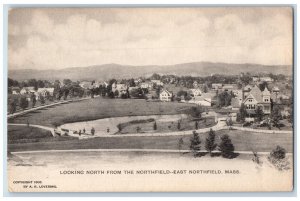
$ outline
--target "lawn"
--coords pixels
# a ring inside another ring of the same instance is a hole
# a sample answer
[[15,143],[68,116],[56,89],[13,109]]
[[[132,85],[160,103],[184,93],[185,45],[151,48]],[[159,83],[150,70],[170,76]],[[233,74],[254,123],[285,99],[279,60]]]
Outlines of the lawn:
[[94,120],[98,119],[111,117],[130,116],[145,115],[164,114],[177,114],[182,113],[193,105],[189,104],[173,102],[169,103],[165,102],[146,102],[145,100],[131,99],[109,99],[98,97],[99,98],[85,100],[77,102],[73,102],[50,107],[32,112],[9,120],[9,123],[26,123],[28,119],[30,124],[35,124],[49,126],[54,127],[55,125],[59,125],[67,123]]
[[[191,135],[184,136],[176,136],[154,137],[114,137],[110,138],[110,137],[93,138],[80,140],[62,141],[38,142],[34,143],[12,144],[8,144],[8,150],[11,151],[45,150],[57,150],[80,149],[174,149],[178,149],[178,141],[181,137],[184,143],[182,149],[189,149]],[[221,135],[225,134],[229,135],[237,151],[247,151],[268,152],[275,148],[278,144],[284,148],[289,152],[293,152],[293,138],[292,134],[266,134],[249,132],[234,130],[222,130],[216,132],[216,142],[219,143]],[[207,132],[206,134],[199,134],[202,142],[201,149],[204,149],[205,140],[207,136]]]

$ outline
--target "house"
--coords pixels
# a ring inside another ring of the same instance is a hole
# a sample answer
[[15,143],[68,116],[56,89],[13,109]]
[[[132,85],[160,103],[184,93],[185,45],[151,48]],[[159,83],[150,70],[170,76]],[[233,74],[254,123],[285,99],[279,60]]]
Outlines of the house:
[[243,99],[244,99],[248,96],[250,92],[253,87],[250,85],[246,85],[243,89],[242,94],[243,92]]
[[150,81],[154,84],[156,84],[156,86],[163,86],[164,85],[163,82],[162,82],[159,80],[152,80]]
[[34,87],[24,87],[20,90],[20,94],[25,95],[23,94],[28,94],[35,93]]
[[260,79],[259,78],[258,76],[253,76],[252,78],[253,82],[258,83]]
[[54,88],[38,88],[37,93],[35,94],[37,98],[40,96],[46,97],[49,96],[53,96],[54,92]]
[[193,87],[196,88],[200,87],[199,86],[198,82],[196,81],[193,82]]
[[200,89],[196,88],[192,89],[190,89],[189,92],[191,96],[195,97],[196,96],[200,96],[202,93]]
[[212,104],[212,94],[210,93],[202,93],[201,96],[197,96],[193,98],[189,101],[189,103],[198,104],[196,105],[206,106],[210,107]]
[[232,93],[233,91],[234,98],[231,99],[231,105],[233,110],[235,110],[239,109],[243,101],[243,91],[241,90],[233,90]]
[[275,81],[270,77],[260,77],[260,81],[263,82],[270,82],[268,83]]
[[266,88],[262,91],[255,85],[251,90],[248,95],[243,101],[244,106],[245,104],[246,109],[249,114],[255,114],[255,110],[259,107],[263,109],[264,114],[270,114],[271,112],[271,95],[270,91]]
[[151,82],[144,82],[140,83],[140,88],[145,89],[151,90],[153,87],[153,83]]
[[11,89],[11,93],[14,94],[20,94],[20,88],[18,87],[12,87]]
[[80,82],[79,86],[83,88],[84,89],[92,89],[93,88],[92,83],[93,82],[86,81],[82,81],[84,82]]
[[212,90],[215,90],[222,89],[223,86],[222,83],[212,83]]
[[172,100],[172,96],[173,96],[172,92],[167,91],[169,90],[164,89],[164,91],[163,89],[159,96],[159,98],[161,101],[165,101],[168,102]]
[[128,86],[125,84],[119,84],[113,83],[112,86],[112,92],[118,91],[119,92],[119,96],[123,95],[121,94],[126,94],[127,92]]
[[225,91],[230,92],[237,88],[237,86],[233,84],[225,84],[222,86],[222,90]]

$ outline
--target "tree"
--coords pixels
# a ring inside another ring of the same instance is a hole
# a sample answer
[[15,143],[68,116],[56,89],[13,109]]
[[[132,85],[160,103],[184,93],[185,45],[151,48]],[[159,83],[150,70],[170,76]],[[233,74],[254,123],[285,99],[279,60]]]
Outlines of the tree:
[[256,120],[259,122],[263,120],[264,114],[264,113],[261,107],[257,107],[255,111],[256,116]]
[[183,144],[184,144],[183,138],[180,138],[178,141],[178,148],[179,152],[181,152]]
[[114,95],[114,97],[118,97],[119,95],[119,91],[117,90],[115,90]]
[[181,128],[181,122],[179,120],[177,124],[177,129],[180,130]]
[[226,134],[221,137],[221,142],[219,146],[219,150],[221,153],[222,157],[227,158],[233,158],[234,156],[234,146],[231,141],[231,140],[227,134]]
[[199,122],[197,121],[195,121],[195,130],[198,130],[199,126]]
[[122,128],[121,124],[118,124],[117,127],[119,132],[123,131],[122,130]]
[[204,109],[200,106],[195,106],[191,107],[188,111],[187,109],[187,114],[188,114],[193,117],[196,118],[201,118],[201,115],[203,111],[204,113]]
[[273,123],[275,127],[280,128],[279,123],[279,122],[281,118],[281,114],[279,106],[275,105],[272,110],[271,116]]
[[200,151],[201,147],[200,144],[201,146],[201,141],[199,135],[196,131],[193,131],[193,135],[190,140],[190,149],[192,152],[195,158],[197,156],[199,151]]
[[93,126],[91,129],[91,134],[94,135],[95,134],[95,130]]
[[9,112],[12,114],[16,112],[17,105],[16,100],[12,100],[9,105]]
[[153,130],[157,130],[157,125],[156,120],[153,125]]
[[216,149],[217,145],[215,142],[215,133],[211,128],[208,135],[208,138],[207,136],[205,144],[205,148],[209,153],[211,155],[212,155],[212,151],[214,151]]
[[32,103],[32,107],[35,107],[36,101],[36,97],[33,93],[31,97]]
[[64,78],[63,83],[65,86],[71,85],[72,81],[69,79],[65,79]]
[[226,123],[228,127],[229,125],[230,129],[233,124],[232,118],[230,117],[226,122]]
[[23,110],[27,108],[29,104],[26,98],[26,96],[25,98],[24,96],[20,98],[19,103],[20,106]]
[[239,118],[241,122],[244,122],[247,115],[247,113],[246,108],[244,104],[241,104],[241,106],[239,110]]
[[260,84],[259,85],[260,90],[262,91],[266,88],[268,88],[268,83],[265,81]]
[[46,103],[45,102],[44,96],[40,95],[39,98],[39,100],[42,105]]

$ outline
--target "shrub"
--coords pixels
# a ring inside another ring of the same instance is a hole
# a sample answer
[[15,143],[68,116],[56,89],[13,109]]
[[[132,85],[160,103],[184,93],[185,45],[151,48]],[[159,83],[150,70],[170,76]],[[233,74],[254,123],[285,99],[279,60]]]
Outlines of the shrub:
[[247,127],[251,126],[251,123],[249,122],[245,122],[243,125],[243,127]]
[[274,148],[270,154],[270,157],[272,157],[276,159],[284,159],[286,155],[286,150],[283,148],[279,146],[278,145],[275,149]]
[[290,163],[286,158],[286,150],[283,148],[279,146],[278,146],[273,150],[271,151],[269,156],[268,157],[269,162],[275,166],[275,168],[279,170],[280,171],[286,170],[290,169]]

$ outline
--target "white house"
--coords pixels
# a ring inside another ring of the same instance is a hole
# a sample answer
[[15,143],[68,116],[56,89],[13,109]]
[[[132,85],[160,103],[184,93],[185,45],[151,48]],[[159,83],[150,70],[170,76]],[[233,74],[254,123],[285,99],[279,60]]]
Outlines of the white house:
[[38,96],[36,97],[41,96],[45,97],[49,96],[53,96],[54,90],[54,88],[38,88],[37,92]]
[[163,82],[162,82],[159,80],[152,80],[150,81],[158,86],[163,86],[164,85]]
[[141,82],[139,86],[141,87],[139,88],[151,90],[153,87],[153,83],[149,82],[142,82],[142,84]]
[[159,98],[161,101],[166,101],[167,102],[171,101],[173,94],[167,90],[165,89],[160,93]]
[[212,89],[215,90],[222,89],[222,85],[223,87],[222,83],[212,83]]
[[200,89],[196,88],[192,89],[190,89],[190,93],[193,97],[197,96],[201,96],[202,93]]
[[34,87],[23,87],[20,92],[20,94],[24,95],[25,94],[35,93]]

